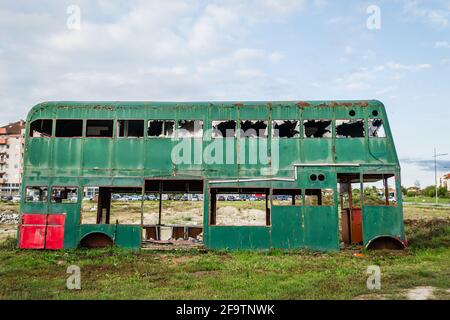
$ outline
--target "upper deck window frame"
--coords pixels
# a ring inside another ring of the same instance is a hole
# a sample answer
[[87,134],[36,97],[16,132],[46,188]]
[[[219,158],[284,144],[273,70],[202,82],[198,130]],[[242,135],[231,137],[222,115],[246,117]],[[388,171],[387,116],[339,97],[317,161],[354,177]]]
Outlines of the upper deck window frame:
[[[55,127],[55,123],[54,119],[48,118],[39,119],[41,118],[37,119],[34,119],[34,120],[30,122],[29,127],[28,133],[28,137],[32,139],[46,139],[53,138],[54,136]],[[46,121],[50,121],[51,123],[51,131],[50,135],[42,136],[38,136],[34,137],[33,134],[34,131],[32,125],[37,121],[42,121],[42,122]]]
[[[177,119],[173,118],[170,119],[166,118],[152,118],[146,120],[146,124],[145,131],[146,137],[150,139],[174,139],[176,136]],[[169,121],[173,122],[172,133],[171,135],[164,135],[154,136],[149,134],[150,126],[150,122],[152,122],[153,121],[161,121],[163,122],[162,133],[164,133],[165,129],[165,122],[169,122]]]
[[[210,120],[211,130],[211,138],[214,139],[237,139],[238,137],[238,133],[240,129],[240,120],[234,119],[212,119]],[[233,121],[235,122],[234,135],[232,136],[224,136],[222,135],[220,130],[215,129],[214,124],[214,123],[223,122],[230,122],[228,121]],[[220,136],[218,133],[216,132],[220,132]]]
[[[272,119],[271,124],[271,132],[270,136],[274,139],[299,139],[302,137],[301,124],[302,120],[298,119]],[[294,129],[293,127],[294,133],[292,136],[285,136],[281,137],[278,135],[277,137],[275,134],[276,131],[275,126],[279,124],[275,123],[281,121],[285,123],[288,122],[294,122],[296,123]]]
[[[334,121],[334,131],[333,136],[337,139],[363,139],[367,138],[367,123],[366,118],[336,118]],[[338,121],[358,121],[361,120],[363,124],[363,132],[362,130],[363,136],[359,137],[358,137],[338,136]]]
[[[205,121],[202,119],[187,118],[185,119],[177,119],[175,122],[175,135],[177,138],[186,139],[202,139],[204,135],[205,131]],[[184,136],[180,136],[180,131],[186,129],[180,128],[182,120],[183,121],[195,122],[194,123],[194,129],[192,132],[188,131],[189,135]],[[196,131],[195,129],[200,129]]]
[[[138,118],[128,119],[120,119],[120,118],[115,121],[116,127],[116,132],[115,137],[119,139],[141,139],[146,138],[146,132],[148,129],[146,124],[146,120],[142,118],[136,119]],[[127,134],[123,136],[120,136],[120,122],[123,121],[128,121],[126,122],[133,121],[141,121],[143,122],[142,127],[143,133],[142,131],[142,136],[129,136],[129,132],[127,132]]]
[[[75,118],[59,118],[54,120],[54,136],[52,137],[60,139],[63,138],[63,139],[66,138],[66,139],[73,138],[77,139],[78,138],[84,138],[85,136],[85,131],[86,121],[85,119]],[[57,125],[58,121],[66,121],[64,120],[73,121],[81,121],[82,126],[81,129],[81,134],[80,136],[66,137],[61,137],[57,136]]]
[[[334,136],[336,131],[334,127],[333,122],[334,122],[332,117],[328,118],[302,118],[301,120],[302,134],[302,138],[305,139],[332,139]],[[326,127],[330,126],[331,127],[328,136],[322,137],[306,136],[305,123],[309,121],[330,121],[330,124]]]
[[[114,122],[115,124],[115,119],[107,118],[109,119],[87,119],[85,120],[84,133],[85,137],[89,139],[95,138],[102,139],[113,139],[115,135],[115,127]],[[89,121],[111,121],[111,135],[105,136],[92,136],[88,135],[89,123]]]
[[[237,137],[241,138],[258,139],[265,139],[269,138],[269,133],[270,121],[267,119],[238,119],[240,120],[236,122],[237,128],[237,133],[238,131]],[[257,122],[261,122],[265,124],[265,129],[260,129],[257,131],[252,128],[248,129],[245,131],[243,131],[242,126],[245,122],[255,122],[255,125]],[[249,136],[249,133],[253,133],[251,132],[256,132],[256,136]],[[263,131],[261,137],[259,134]]]
[[[367,129],[368,137],[371,139],[383,139],[387,138],[387,135],[385,123],[384,119],[380,117],[376,117],[378,118],[368,118],[367,125]],[[375,126],[379,128],[373,131],[372,127],[373,123],[377,121],[381,121],[381,126]]]

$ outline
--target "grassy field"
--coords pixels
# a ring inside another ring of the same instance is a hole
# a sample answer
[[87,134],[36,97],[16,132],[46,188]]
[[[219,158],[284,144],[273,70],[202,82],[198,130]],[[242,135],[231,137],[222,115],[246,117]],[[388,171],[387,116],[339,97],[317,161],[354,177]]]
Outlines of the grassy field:
[[[404,196],[403,199],[404,203],[405,202],[424,203],[435,204],[435,199],[434,197],[418,196],[414,197],[410,197]],[[450,198],[438,198],[438,203],[441,204],[450,204]]]
[[[177,252],[130,251],[115,249],[89,250],[78,249],[54,252],[20,251],[14,248],[14,240],[9,240],[0,245],[0,299],[356,299],[406,299],[410,289],[427,286],[434,289],[431,299],[450,299],[450,209],[409,206],[405,208],[405,229],[410,245],[407,251],[356,252],[351,250],[333,253],[322,253],[303,251],[227,252],[214,251],[204,252],[197,251]],[[371,265],[378,265],[381,269],[381,290],[370,291],[366,287],[366,268]],[[67,267],[74,264],[81,268],[81,290],[70,290],[66,289]]]

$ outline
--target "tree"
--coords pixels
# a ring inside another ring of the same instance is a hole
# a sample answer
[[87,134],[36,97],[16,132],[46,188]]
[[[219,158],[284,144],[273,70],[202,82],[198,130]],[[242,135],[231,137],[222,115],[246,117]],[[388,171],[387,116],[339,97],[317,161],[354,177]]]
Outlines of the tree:
[[407,194],[407,189],[403,186],[401,186],[401,190],[403,195],[406,196]]
[[[433,197],[437,196],[436,195],[436,187],[434,186],[428,186],[422,192],[424,196]],[[448,190],[444,187],[438,187],[437,192],[438,190],[438,197],[441,198],[446,198],[450,195],[448,195]]]

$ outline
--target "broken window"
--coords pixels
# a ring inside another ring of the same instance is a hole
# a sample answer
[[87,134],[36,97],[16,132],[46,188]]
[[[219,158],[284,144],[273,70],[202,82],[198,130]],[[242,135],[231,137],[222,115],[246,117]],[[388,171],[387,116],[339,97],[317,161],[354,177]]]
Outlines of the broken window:
[[66,138],[75,137],[82,137],[83,125],[83,120],[56,120],[56,129],[55,136],[58,137]]
[[30,187],[26,187],[25,194],[26,195],[25,200],[27,202],[47,202],[48,198],[48,187],[45,187],[34,186]]
[[30,125],[30,137],[39,137],[37,138],[46,137],[52,137],[53,121],[50,119],[40,119],[33,121]]
[[240,124],[241,136],[242,137],[267,137],[268,131],[268,123],[267,121],[259,120],[241,120]]
[[396,190],[395,175],[391,174],[363,174],[364,198],[364,204],[371,206],[393,206],[397,204]]
[[273,130],[272,135],[273,137],[286,138],[295,138],[300,136],[300,122],[295,120],[274,120],[272,126]]
[[178,137],[183,138],[201,138],[203,135],[203,121],[201,120],[179,120],[178,123]]
[[336,137],[339,138],[358,138],[363,137],[365,136],[364,131],[364,120],[362,119],[354,119],[350,120],[336,120]]
[[226,120],[222,121],[212,121],[212,127],[213,131],[212,136],[213,138],[234,137],[236,137],[236,121],[232,120]]
[[175,121],[173,120],[150,120],[148,123],[148,136],[151,137],[165,137],[169,138],[173,137],[174,133],[174,129]]
[[386,137],[386,135],[382,119],[369,119],[368,123],[368,127],[369,137],[377,137],[382,138]]
[[135,138],[142,138],[144,135],[144,120],[118,120],[118,137]]
[[52,190],[52,195],[51,199],[52,203],[77,203],[78,199],[78,188],[72,187],[53,187]]
[[106,137],[110,138],[113,137],[113,120],[87,120],[86,135],[86,137]]
[[332,121],[330,120],[304,120],[303,127],[304,125],[304,137],[307,138],[328,138],[332,137]]
[[83,191],[83,195],[81,211],[80,216],[80,224],[97,224],[97,208],[99,192],[99,187],[85,187]]
[[332,189],[322,189],[322,206],[334,206],[334,190]]
[[333,189],[306,189],[305,192],[305,205],[308,206],[334,206],[334,193]]
[[261,188],[213,188],[211,191],[210,225],[231,226],[270,226],[270,211],[268,198],[269,190]]
[[302,205],[302,194],[301,189],[273,189],[272,194],[272,205],[277,206],[287,206]]

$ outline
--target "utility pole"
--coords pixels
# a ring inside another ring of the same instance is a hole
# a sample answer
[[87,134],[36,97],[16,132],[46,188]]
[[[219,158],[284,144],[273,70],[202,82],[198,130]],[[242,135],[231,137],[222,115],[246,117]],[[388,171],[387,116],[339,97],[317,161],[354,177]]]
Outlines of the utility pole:
[[435,174],[435,202],[437,206],[438,204],[438,188],[437,171],[437,157],[448,155],[448,153],[442,154],[437,154],[436,152],[436,148],[434,148],[434,156]]

